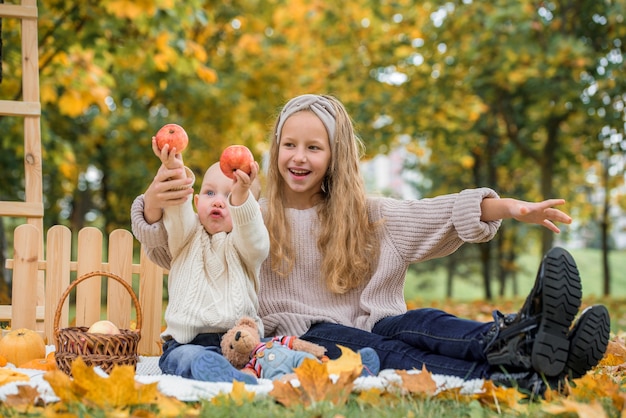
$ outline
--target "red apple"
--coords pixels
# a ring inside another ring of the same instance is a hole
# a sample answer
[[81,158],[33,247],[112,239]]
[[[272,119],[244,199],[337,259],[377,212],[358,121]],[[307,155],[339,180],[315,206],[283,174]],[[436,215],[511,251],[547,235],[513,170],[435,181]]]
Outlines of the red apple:
[[222,153],[220,159],[220,167],[223,173],[229,178],[234,179],[234,171],[240,169],[249,175],[251,172],[251,166],[254,161],[253,155],[247,147],[242,145],[230,145]]
[[181,153],[188,145],[188,136],[185,130],[179,125],[171,123],[173,124],[167,124],[158,130],[155,136],[157,146],[160,151],[165,144],[169,144],[169,151],[176,147],[177,153]]
[[106,334],[111,335],[120,334],[120,330],[115,324],[110,321],[106,320],[102,320],[96,322],[89,328],[87,332],[92,333]]

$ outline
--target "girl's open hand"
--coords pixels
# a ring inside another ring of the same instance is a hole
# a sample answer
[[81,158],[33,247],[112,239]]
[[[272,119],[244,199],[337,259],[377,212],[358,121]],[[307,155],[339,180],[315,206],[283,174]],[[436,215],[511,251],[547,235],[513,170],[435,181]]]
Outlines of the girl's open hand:
[[560,229],[555,224],[555,222],[569,224],[572,222],[572,218],[562,211],[554,207],[565,203],[565,199],[550,199],[539,202],[527,202],[517,200],[511,209],[511,214],[514,219],[522,222],[541,225],[556,233],[560,233]]

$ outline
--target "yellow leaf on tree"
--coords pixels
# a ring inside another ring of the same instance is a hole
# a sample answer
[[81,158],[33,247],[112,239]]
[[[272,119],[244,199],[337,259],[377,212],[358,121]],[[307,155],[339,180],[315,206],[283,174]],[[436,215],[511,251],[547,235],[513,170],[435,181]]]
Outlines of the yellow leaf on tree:
[[87,102],[83,100],[79,92],[69,90],[63,93],[58,102],[59,108],[63,114],[69,116],[74,117],[78,116],[83,113],[88,104]]
[[212,69],[202,65],[196,69],[196,73],[201,80],[207,83],[212,84],[216,82],[217,80],[217,73]]
[[155,7],[154,1],[150,0],[112,0],[112,1],[104,3],[104,6],[108,12],[113,14],[119,18],[128,18],[133,20],[142,15],[154,15]]

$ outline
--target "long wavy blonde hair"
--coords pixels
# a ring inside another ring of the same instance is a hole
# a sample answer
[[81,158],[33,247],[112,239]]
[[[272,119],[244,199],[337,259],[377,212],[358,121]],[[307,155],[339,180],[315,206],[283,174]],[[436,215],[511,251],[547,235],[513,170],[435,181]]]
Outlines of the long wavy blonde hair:
[[[322,256],[322,265],[321,270],[330,291],[343,294],[368,280],[378,259],[379,247],[376,235],[376,225],[369,221],[366,203],[366,193],[360,170],[359,162],[365,148],[363,143],[354,132],[353,123],[342,103],[332,96],[323,95],[336,109],[336,133],[331,145],[331,160],[324,184],[325,191],[321,190],[322,202],[317,207],[321,226],[317,240],[317,244]],[[267,208],[264,217],[270,236],[270,253],[272,270],[283,276],[287,276],[291,272],[297,256],[292,246],[291,231],[285,215],[283,192],[286,186],[278,168],[278,158],[279,146],[276,136],[278,117],[270,141],[270,157],[266,184]]]

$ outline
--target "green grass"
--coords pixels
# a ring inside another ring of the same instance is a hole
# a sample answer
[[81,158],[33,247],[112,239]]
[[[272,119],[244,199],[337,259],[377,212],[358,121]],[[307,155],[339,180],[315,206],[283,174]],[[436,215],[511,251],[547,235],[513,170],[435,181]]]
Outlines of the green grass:
[[[285,407],[269,398],[264,398],[251,401],[235,401],[224,397],[219,402],[205,401],[191,403],[193,412],[181,411],[180,417],[188,416],[214,418],[249,417],[262,418],[266,417],[299,418],[334,418],[338,417],[351,418],[381,418],[414,417],[426,418],[455,417],[479,418],[496,416],[501,417],[546,417],[550,415],[544,412],[540,403],[526,403],[514,410],[505,405],[486,407],[478,401],[463,397],[456,399],[441,399],[423,395],[382,395],[365,401],[356,394],[351,394],[345,404],[336,406],[326,401],[319,401],[308,406],[302,405]],[[89,407],[83,404],[64,405],[69,416],[99,418],[107,418],[113,416],[138,416],[151,417],[161,416],[158,405],[137,406],[120,410],[105,410]],[[28,416],[33,417],[53,416],[54,409],[31,408],[26,414],[23,410],[0,405],[0,415],[7,418]],[[176,416],[170,407],[167,416]]]
[[[445,299],[446,291],[445,285],[446,281],[443,268],[438,268],[416,275],[409,271],[405,287],[405,299],[409,301],[418,300],[429,301]],[[603,294],[603,280],[601,251],[592,249],[581,249],[579,250],[570,250],[577,263],[581,277],[584,298],[601,298]],[[520,270],[517,276],[518,295],[514,295],[509,284],[505,296],[509,298],[524,297],[532,287],[541,258],[538,254],[521,255],[518,265]],[[609,260],[611,271],[611,298],[626,298],[626,250],[611,252]],[[485,298],[481,277],[476,274],[467,277],[455,277],[453,287],[453,299],[463,301],[479,300]],[[492,288],[492,293],[496,298],[498,293],[495,284]]]

